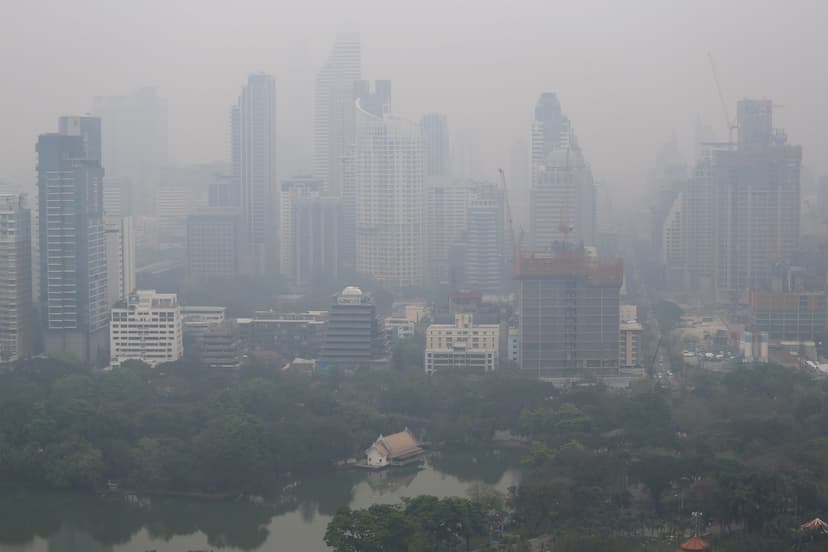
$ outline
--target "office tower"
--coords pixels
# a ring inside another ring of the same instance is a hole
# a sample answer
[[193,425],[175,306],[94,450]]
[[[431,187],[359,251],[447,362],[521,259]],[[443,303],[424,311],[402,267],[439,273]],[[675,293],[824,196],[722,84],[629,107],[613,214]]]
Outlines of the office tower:
[[30,210],[26,207],[24,196],[0,193],[0,363],[30,356],[34,351],[35,326],[32,289],[31,224]]
[[425,177],[449,176],[451,166],[448,127],[445,115],[440,113],[429,113],[422,116],[420,124],[423,133],[424,145]]
[[231,208],[212,208],[190,215],[187,219],[187,258],[188,276],[198,280],[220,279],[233,279],[239,274],[242,259],[241,251],[244,245],[244,232],[239,210]]
[[221,177],[224,167],[222,163],[208,163],[204,164],[165,167],[161,172],[161,178],[157,196],[157,206],[156,210],[162,242],[179,244],[184,242],[186,230],[186,220],[188,216],[204,209],[209,205],[209,197],[212,184]]
[[304,285],[317,280],[334,280],[338,279],[340,255],[341,202],[338,198],[322,197],[305,197],[295,201],[293,206],[291,232],[292,236],[291,251],[292,272],[290,276],[297,284]]
[[420,285],[423,281],[424,229],[424,215],[423,143],[419,125],[393,116],[388,113],[380,115],[363,107],[359,99],[356,105],[356,139],[354,159],[356,251],[356,270],[393,287],[408,287]]
[[455,314],[454,324],[430,324],[426,331],[426,344],[424,365],[426,373],[431,374],[438,371],[451,370],[488,372],[496,369],[499,363],[500,345],[500,324],[476,324],[471,313]]
[[111,309],[110,354],[110,365],[114,367],[128,360],[140,360],[152,366],[161,363],[176,361],[183,356],[183,337],[181,309],[175,293],[158,293],[154,290],[139,290],[129,296],[125,302]]
[[135,289],[136,285],[135,262],[135,236],[132,217],[118,217],[106,215],[104,220],[105,224],[106,244],[106,255],[108,279],[107,287],[108,303],[110,307],[119,302],[125,300]]
[[560,247],[548,253],[536,253],[519,259],[514,277],[520,333],[519,353],[521,370],[539,377],[598,376],[616,374],[619,366],[619,292],[623,277],[623,264],[621,260],[604,260],[587,255],[583,249]]
[[129,191],[129,185],[125,180],[114,178],[105,177],[103,183],[103,202],[105,215],[119,217],[127,216],[127,213],[131,212],[128,195]]
[[94,362],[106,350],[106,332],[108,320],[106,247],[103,214],[102,180],[104,172],[100,162],[100,119],[83,116],[73,124],[59,124],[67,133],[42,134],[37,142],[38,164],[38,184],[41,284],[41,306],[46,353],[70,353],[85,362]]
[[144,88],[128,96],[95,97],[92,111],[95,116],[101,119],[102,131],[102,164],[106,167],[108,178],[118,179],[122,185],[122,205],[129,206],[120,215],[153,215],[161,169],[168,164],[168,140],[167,101],[152,88]]
[[467,226],[465,242],[464,277],[465,287],[487,293],[497,293],[504,291],[506,270],[508,266],[504,230],[505,215],[504,210],[503,191],[493,185],[479,184],[473,190],[467,212]]
[[340,247],[340,265],[352,269],[356,269],[356,230],[357,172],[358,168],[356,155],[357,147],[356,141],[357,105],[361,108],[359,112],[366,112],[382,118],[386,112],[390,112],[391,92],[391,81],[385,81],[377,80],[372,91],[370,81],[356,81],[353,86],[352,97],[352,109],[346,111],[346,115],[349,119],[346,124],[353,139],[346,153],[343,163],[343,175],[341,196],[342,202],[342,225]]
[[343,181],[343,161],[353,143],[354,82],[361,80],[361,48],[359,35],[351,33],[340,33],[337,38],[328,58],[316,77],[314,104],[314,148],[313,171],[315,176],[323,180],[328,193],[335,196],[341,193]]
[[234,159],[234,165],[238,163],[242,220],[244,225],[247,252],[251,259],[253,273],[260,275],[278,266],[277,218],[278,210],[275,203],[279,200],[276,191],[276,94],[275,81],[271,75],[261,74],[250,75],[231,118],[234,140],[233,151],[238,150],[238,160]]
[[318,361],[320,369],[325,370],[332,367],[352,369],[368,365],[385,354],[385,348],[376,316],[374,304],[370,296],[357,287],[350,286],[344,289],[337,297],[335,302],[331,307],[323,344]]
[[557,95],[545,92],[537,102],[532,130],[532,180],[530,192],[530,248],[536,252],[551,249],[557,243],[570,243],[592,246],[595,239],[595,189],[591,171],[584,158],[569,120],[562,114]]
[[292,278],[294,274],[294,258],[296,254],[294,247],[296,243],[293,232],[294,218],[294,208],[297,200],[318,197],[324,192],[324,181],[320,178],[309,176],[295,176],[281,181],[279,202],[280,206],[279,234],[280,244],[280,269],[282,274]]
[[715,259],[716,286],[720,299],[732,302],[746,301],[746,291],[768,289],[771,283],[774,266],[788,263],[798,244],[799,236],[801,147],[788,145],[784,132],[772,129],[772,104],[770,100],[745,100],[739,101],[737,122],[739,130],[738,148],[734,150],[717,150],[713,152],[712,176],[714,189]]
[[467,211],[472,193],[472,185],[440,177],[426,178],[426,257],[427,279],[434,284],[448,284],[452,279],[457,283],[460,276],[457,270],[452,271],[453,266],[462,265],[463,261],[462,257],[452,259],[452,253],[463,247],[467,223]]

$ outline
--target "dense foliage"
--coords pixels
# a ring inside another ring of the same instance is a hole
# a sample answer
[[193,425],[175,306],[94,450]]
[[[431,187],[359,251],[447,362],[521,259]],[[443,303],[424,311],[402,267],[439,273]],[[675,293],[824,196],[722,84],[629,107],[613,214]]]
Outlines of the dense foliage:
[[407,499],[400,505],[374,505],[362,510],[352,510],[346,507],[340,509],[329,524],[325,536],[325,542],[337,552],[410,552],[471,550],[472,543],[478,543],[487,533],[488,528],[486,516],[480,504],[464,498],[448,498],[440,499],[430,496],[421,496],[411,499]]
[[522,483],[509,494],[502,511],[508,532],[519,540],[546,535],[556,541],[555,550],[627,550],[633,541],[639,549],[670,550],[667,544],[697,529],[714,535],[718,550],[821,550],[826,540],[798,531],[799,523],[828,514],[828,406],[825,402],[828,383],[796,371],[774,366],[761,365],[741,368],[731,374],[692,373],[692,385],[682,391],[671,391],[646,383],[631,392],[619,392],[595,386],[550,393],[540,400],[527,400],[512,428],[531,437],[533,443],[523,460],[526,466]]
[[264,492],[283,475],[327,469],[336,461],[360,455],[379,433],[393,433],[407,426],[426,439],[458,445],[487,445],[495,426],[517,422],[524,399],[536,400],[544,394],[542,388],[522,379],[451,376],[427,379],[421,372],[366,372],[346,376],[336,373],[318,380],[269,367],[255,366],[239,373],[204,369],[187,361],[151,368],[141,363],[130,363],[110,372],[91,371],[53,359],[32,359],[0,373],[0,480],[59,489],[95,489],[112,479],[128,489],[213,493]]

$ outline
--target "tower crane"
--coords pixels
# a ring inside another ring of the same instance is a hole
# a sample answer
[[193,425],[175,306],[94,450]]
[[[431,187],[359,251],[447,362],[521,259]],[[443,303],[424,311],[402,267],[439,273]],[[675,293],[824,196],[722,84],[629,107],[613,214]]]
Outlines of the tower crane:
[[513,224],[511,205],[509,198],[509,194],[506,182],[505,172],[502,168],[498,168],[499,173],[504,195],[504,199],[506,215],[506,221],[508,228],[509,237],[514,266],[516,267],[519,259],[522,239],[522,231],[521,233],[521,241],[516,240]]
[[734,142],[734,132],[738,127],[737,123],[730,118],[728,107],[723,93],[714,59],[712,53],[708,52],[708,57],[713,77],[717,90],[726,125],[728,129],[729,135],[728,142],[731,146]]

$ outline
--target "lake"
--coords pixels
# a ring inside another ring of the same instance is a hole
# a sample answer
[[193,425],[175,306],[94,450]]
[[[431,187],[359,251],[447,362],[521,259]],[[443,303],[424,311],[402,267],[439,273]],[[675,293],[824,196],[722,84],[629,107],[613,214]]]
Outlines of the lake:
[[521,452],[512,450],[494,450],[480,453],[434,453],[422,469],[412,467],[373,472],[352,470],[336,471],[293,483],[260,505],[245,501],[214,502],[166,498],[153,498],[140,504],[129,503],[124,497],[103,498],[81,495],[34,492],[0,489],[0,552],[114,552],[265,551],[327,551],[323,537],[328,522],[340,505],[363,508],[376,503],[398,503],[401,498],[425,494],[441,497],[455,496],[466,497],[471,488],[480,484],[491,486],[504,493],[519,482]]

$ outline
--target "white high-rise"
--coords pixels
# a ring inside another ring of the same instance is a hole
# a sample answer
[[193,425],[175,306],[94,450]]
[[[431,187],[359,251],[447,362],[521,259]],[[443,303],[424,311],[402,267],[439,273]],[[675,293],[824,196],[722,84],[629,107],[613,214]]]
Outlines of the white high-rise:
[[386,113],[378,115],[364,109],[359,99],[356,103],[356,139],[353,161],[353,173],[355,197],[356,269],[390,286],[399,287],[418,286],[424,281],[424,206],[425,200],[423,150],[423,139],[419,125]]
[[337,38],[328,58],[316,77],[314,104],[314,148],[313,169],[314,175],[324,181],[328,192],[333,195],[338,195],[342,189],[343,171],[343,160],[353,142],[353,116],[354,82],[361,80],[361,48],[359,35],[354,33],[340,33]]

